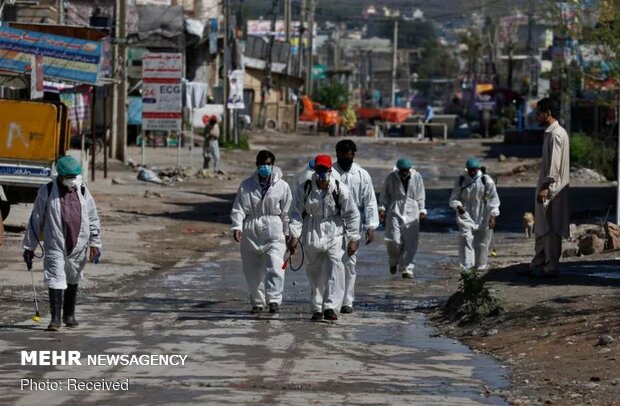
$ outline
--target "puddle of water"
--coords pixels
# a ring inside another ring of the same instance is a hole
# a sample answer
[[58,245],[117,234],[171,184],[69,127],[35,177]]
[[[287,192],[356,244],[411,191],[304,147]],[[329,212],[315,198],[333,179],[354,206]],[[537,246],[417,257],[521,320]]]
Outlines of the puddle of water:
[[589,276],[601,278],[610,279],[620,279],[620,272],[607,272],[609,273],[603,272],[605,273],[592,273],[587,275]]
[[[612,265],[596,263],[590,264],[586,262],[580,262],[577,267],[573,268],[570,264],[567,270],[569,274],[581,275],[586,274],[587,276],[608,279],[620,279],[620,271],[617,265]],[[615,258],[616,261],[620,259],[620,258]]]
[[455,222],[455,211],[450,208],[433,208],[427,210],[427,216],[426,220],[429,221],[446,223],[450,223],[450,224]]
[[[411,313],[406,320],[410,323],[390,324],[384,325],[379,328],[375,326],[363,326],[357,329],[353,335],[356,340],[375,345],[391,345],[419,350],[408,362],[417,362],[427,365],[431,365],[441,359],[441,364],[452,363],[456,366],[468,366],[474,368],[474,378],[481,380],[493,390],[506,388],[510,385],[505,375],[505,370],[490,358],[486,356],[475,354],[467,347],[449,338],[434,336],[433,330],[426,325],[426,316],[419,313]],[[445,361],[446,357],[451,357],[453,361]]]

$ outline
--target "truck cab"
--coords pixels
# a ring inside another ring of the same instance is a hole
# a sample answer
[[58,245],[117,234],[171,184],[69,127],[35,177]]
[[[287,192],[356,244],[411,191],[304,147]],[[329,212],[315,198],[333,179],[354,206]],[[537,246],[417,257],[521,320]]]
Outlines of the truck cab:
[[35,199],[40,186],[51,181],[54,171],[54,164],[57,159],[65,155],[70,146],[70,131],[67,106],[59,102],[14,100],[0,99],[0,162],[0,210],[3,220],[9,215],[11,205],[21,203],[32,203]]

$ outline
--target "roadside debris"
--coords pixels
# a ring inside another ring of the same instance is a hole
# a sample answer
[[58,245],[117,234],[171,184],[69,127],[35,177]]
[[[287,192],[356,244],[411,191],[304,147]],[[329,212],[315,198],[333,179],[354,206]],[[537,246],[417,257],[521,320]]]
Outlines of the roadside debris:
[[154,183],[158,184],[162,184],[164,183],[157,175],[153,170],[148,169],[144,167],[140,167],[138,171],[137,179],[142,181]]
[[146,190],[144,194],[144,197],[147,198],[162,198],[162,194],[161,194],[157,192],[152,192],[148,190]]
[[580,180],[586,182],[591,182],[595,183],[606,182],[607,178],[594,170],[587,168],[572,168],[570,174],[571,180]]
[[599,346],[606,346],[612,344],[614,341],[613,337],[609,335],[602,335],[598,337],[598,341],[596,345]]

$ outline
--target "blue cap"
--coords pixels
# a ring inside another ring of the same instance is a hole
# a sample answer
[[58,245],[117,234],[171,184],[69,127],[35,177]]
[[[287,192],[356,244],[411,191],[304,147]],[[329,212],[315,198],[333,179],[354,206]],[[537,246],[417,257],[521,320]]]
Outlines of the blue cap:
[[66,156],[59,158],[56,164],[56,168],[59,176],[74,176],[81,175],[82,170],[80,164],[73,157],[69,156]]
[[482,167],[482,165],[480,161],[476,158],[474,157],[472,157],[468,159],[466,163],[466,168],[469,169],[478,169]]
[[396,167],[399,169],[411,169],[413,166],[413,162],[411,159],[407,158],[401,158],[397,160]]

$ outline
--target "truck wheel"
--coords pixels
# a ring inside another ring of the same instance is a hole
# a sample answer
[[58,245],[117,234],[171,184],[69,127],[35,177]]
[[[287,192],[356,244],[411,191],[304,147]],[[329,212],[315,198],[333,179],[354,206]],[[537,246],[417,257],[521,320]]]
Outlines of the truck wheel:
[[4,201],[0,201],[0,211],[2,219],[3,220],[4,220],[8,217],[10,210],[10,206],[9,202]]

